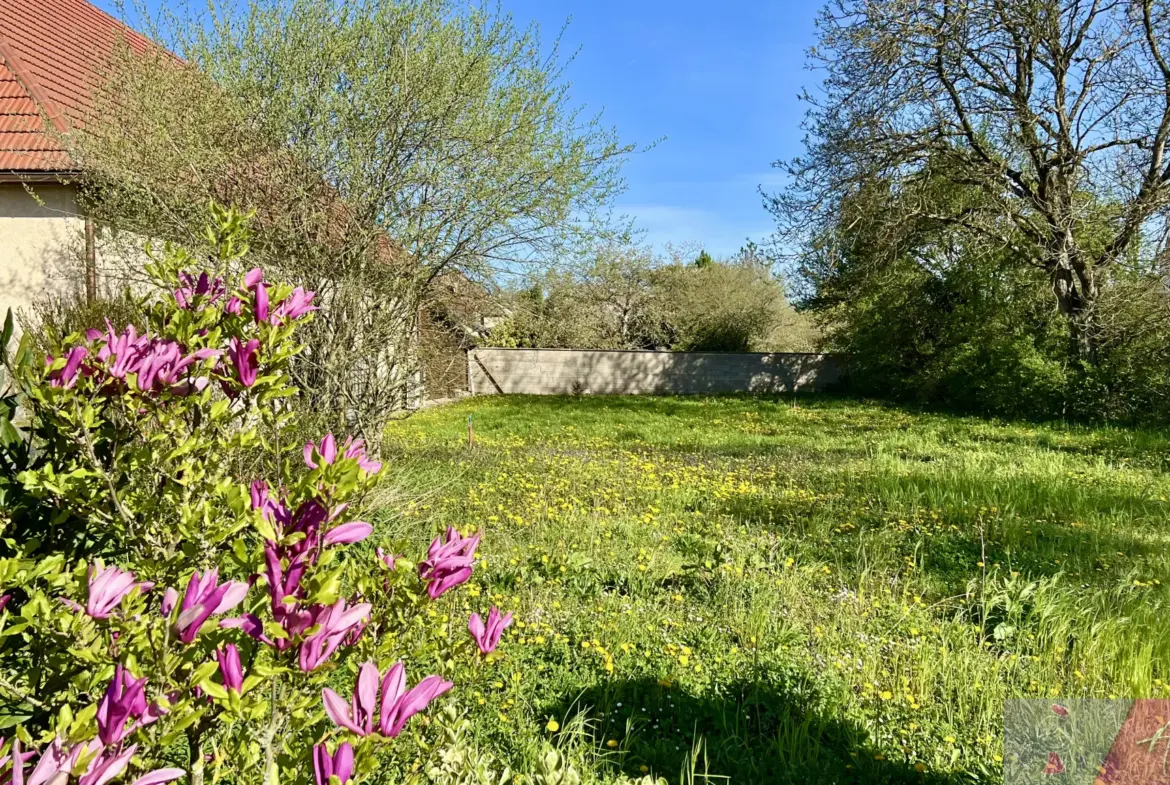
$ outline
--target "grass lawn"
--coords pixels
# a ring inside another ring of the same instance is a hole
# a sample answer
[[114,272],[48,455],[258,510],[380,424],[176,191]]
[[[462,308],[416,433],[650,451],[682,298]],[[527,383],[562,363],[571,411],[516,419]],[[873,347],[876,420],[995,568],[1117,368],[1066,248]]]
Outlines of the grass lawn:
[[[496,604],[517,614],[495,661],[456,680],[475,744],[521,771],[530,771],[543,746],[557,745],[585,781],[613,782],[651,772],[675,782],[995,782],[1002,778],[1004,700],[1021,697],[1170,697],[1170,561],[1167,557],[1170,439],[1164,432],[999,423],[827,399],[667,398],[483,398],[424,412],[388,428],[386,444],[400,498],[388,501],[380,523],[383,536],[423,543],[442,526],[484,530],[483,559],[470,585],[449,608],[454,635],[468,612]],[[476,445],[467,447],[467,417],[473,416]]]

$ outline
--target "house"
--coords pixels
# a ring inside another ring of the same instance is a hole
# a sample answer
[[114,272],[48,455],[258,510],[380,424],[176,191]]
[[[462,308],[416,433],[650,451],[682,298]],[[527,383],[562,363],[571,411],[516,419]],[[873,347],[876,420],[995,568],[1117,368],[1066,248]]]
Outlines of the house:
[[59,135],[82,125],[105,63],[119,41],[143,51],[151,45],[146,39],[85,0],[0,0],[0,319],[7,308],[26,309],[44,292],[61,293],[84,288],[92,297],[96,284],[95,228],[80,211],[74,184],[81,174],[61,145]]

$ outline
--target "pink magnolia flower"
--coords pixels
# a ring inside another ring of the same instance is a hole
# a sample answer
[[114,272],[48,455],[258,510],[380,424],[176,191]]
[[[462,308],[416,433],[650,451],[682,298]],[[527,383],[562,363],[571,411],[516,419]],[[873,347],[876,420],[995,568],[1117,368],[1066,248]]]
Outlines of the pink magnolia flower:
[[125,597],[137,588],[145,592],[154,586],[152,582],[136,582],[134,573],[121,570],[115,566],[105,567],[91,565],[88,574],[88,596],[85,608],[70,600],[62,598],[62,602],[74,610],[81,611],[96,619],[106,619]]
[[330,785],[332,777],[336,777],[340,785],[346,785],[352,778],[354,762],[354,754],[350,744],[346,742],[340,745],[333,755],[329,754],[327,746],[323,743],[315,745],[313,749],[313,764],[315,781],[316,785]]
[[229,643],[215,652],[221,673],[223,687],[238,694],[242,692],[244,678],[238,648],[233,644]]
[[426,708],[429,703],[452,688],[453,684],[434,674],[425,678],[409,691],[405,691],[405,675],[403,663],[399,661],[389,669],[381,680],[379,701],[378,671],[374,663],[365,663],[359,671],[351,704],[347,705],[345,700],[327,687],[322,694],[326,713],[337,725],[363,737],[375,731],[375,710],[377,710],[377,729],[383,736],[396,737],[411,717]]
[[[101,742],[95,737],[87,742],[70,745],[67,749],[61,737],[56,737],[42,752],[37,764],[27,779],[24,785],[44,785],[50,783],[64,782],[60,775],[70,775],[81,759],[96,755],[102,748]],[[95,757],[90,766],[98,761]]]
[[303,288],[298,286],[273,312],[269,320],[271,324],[278,325],[287,320],[295,320],[312,311],[318,310],[318,306],[312,306],[311,302],[315,296],[315,292],[306,292]]
[[92,762],[78,781],[78,785],[103,785],[118,776],[124,771],[137,749],[137,745],[131,745],[121,752],[114,750],[108,751],[98,757]]
[[411,717],[426,708],[429,703],[451,689],[453,684],[437,675],[431,675],[424,678],[412,689],[404,692],[406,683],[403,665],[400,661],[389,669],[383,679],[379,721],[379,730],[382,735],[396,738]]
[[140,360],[152,341],[146,336],[139,337],[134,326],[130,325],[121,333],[117,333],[107,319],[107,333],[101,336],[101,343],[98,348],[97,357],[106,367],[106,372],[113,379],[124,381],[128,373],[136,373]]
[[319,448],[316,443],[310,442],[306,443],[303,450],[304,460],[307,466],[312,469],[318,468],[318,464],[313,460],[314,452],[321,460],[322,464],[327,465],[331,465],[335,461],[337,454],[337,448],[335,439],[332,433],[328,433],[322,438]]
[[360,468],[370,474],[376,474],[382,469],[382,463],[369,458],[366,453],[365,444],[363,439],[353,439],[353,437],[348,437],[343,447],[345,458],[356,459]]
[[197,298],[207,298],[204,302],[200,303],[197,310],[202,310],[207,306],[213,304],[221,298],[225,292],[224,280],[218,276],[213,282],[205,270],[197,278],[186,272],[179,273],[180,287],[174,291],[176,303],[181,309],[190,310]]
[[252,289],[258,285],[263,279],[263,272],[261,268],[257,267],[247,272],[244,277],[243,281],[245,289]]
[[383,548],[379,547],[375,549],[377,557],[392,571],[396,570],[397,559],[401,556],[397,554],[387,553]]
[[419,577],[428,583],[427,592],[431,599],[436,599],[450,589],[461,584],[470,578],[474,561],[474,554],[481,538],[479,533],[471,537],[464,538],[453,528],[448,527],[444,543],[438,536],[431,544],[428,550],[428,558],[418,565]]
[[372,606],[368,603],[360,603],[348,609],[345,599],[341,599],[332,606],[319,610],[314,614],[313,625],[317,629],[303,640],[299,654],[298,665],[303,672],[311,672],[324,663],[343,643],[349,633],[368,618]]
[[[88,351],[83,345],[71,348],[66,356],[66,361],[63,367],[49,374],[50,384],[53,387],[69,389],[75,385],[84,360],[88,355]],[[53,359],[49,357],[50,365]]]
[[243,302],[238,296],[232,295],[224,307],[224,311],[229,314],[237,316],[242,313]]
[[377,667],[371,661],[361,665],[355,685],[351,704],[347,706],[346,701],[331,689],[325,688],[322,693],[326,714],[340,727],[345,728],[360,736],[367,736],[373,732],[378,709],[377,702],[379,675]]
[[293,554],[289,560],[286,569],[278,548],[270,542],[265,544],[265,574],[269,587],[270,598],[274,613],[279,613],[279,607],[288,610],[286,598],[297,599],[300,595],[300,581],[307,567],[307,554]]
[[373,531],[372,525],[363,521],[353,521],[330,529],[325,535],[322,541],[325,546],[337,544],[350,544],[359,542],[367,538]]
[[184,769],[170,767],[158,769],[147,773],[135,779],[130,785],[161,785],[183,777],[186,773]]
[[185,356],[179,344],[169,340],[154,340],[140,351],[132,369],[137,375],[137,388],[144,392],[175,387],[181,385],[192,385],[199,389],[207,383],[206,377],[200,382],[190,379],[189,368],[199,362],[219,356],[222,352],[216,349],[204,348]]
[[[38,754],[34,751],[22,752],[20,741],[18,737],[13,737],[11,753],[0,757],[0,770],[12,763],[11,772],[8,781],[9,785],[23,785],[25,764]],[[0,736],[0,746],[4,744],[4,739]]]
[[270,312],[268,289],[267,285],[263,283],[258,283],[255,287],[254,318],[257,324],[265,323],[269,320]]
[[276,526],[279,531],[291,524],[291,514],[285,506],[283,501],[271,496],[266,481],[258,480],[252,483],[250,489],[252,508],[261,511],[262,516],[268,521]]
[[[127,734],[138,727],[138,722],[147,712],[147,703],[145,695],[146,678],[136,679],[118,663],[113,679],[97,706],[98,737],[104,745],[112,745],[121,742]],[[152,719],[158,719],[156,714]]]
[[258,360],[257,356],[260,343],[258,339],[252,339],[242,346],[238,338],[232,337],[228,354],[236,370],[239,380],[244,387],[250,387],[254,385],[258,374]]
[[[226,580],[222,585],[218,583],[218,569],[213,569],[201,574],[197,572],[193,573],[182,599],[175,625],[180,642],[191,644],[198,634],[203,623],[211,616],[225,612],[233,608],[243,600],[249,588],[247,583]],[[163,614],[169,614],[177,598],[177,592],[168,588],[163,604]]]
[[468,628],[480,652],[485,655],[490,653],[496,649],[503,631],[512,623],[513,617],[511,611],[502,616],[497,608],[493,605],[490,609],[486,625],[477,612],[470,615]]

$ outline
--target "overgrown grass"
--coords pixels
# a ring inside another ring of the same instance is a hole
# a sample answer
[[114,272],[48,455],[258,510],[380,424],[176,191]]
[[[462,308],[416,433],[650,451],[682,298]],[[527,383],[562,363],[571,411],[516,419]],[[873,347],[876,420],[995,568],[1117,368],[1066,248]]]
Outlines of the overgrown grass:
[[[476,743],[524,772],[547,743],[559,745],[587,783],[652,772],[675,782],[951,782],[1000,780],[1004,699],[1016,697],[1170,697],[1167,436],[1164,432],[1010,424],[926,414],[847,401],[716,398],[488,398],[428,411],[389,427],[386,449],[397,458],[406,513],[384,515],[383,535],[422,542],[443,526],[485,530],[483,561],[449,624],[457,636],[467,612],[494,603],[518,616],[501,647],[504,657],[463,678],[460,693]],[[476,445],[467,446],[467,417],[473,417]]]

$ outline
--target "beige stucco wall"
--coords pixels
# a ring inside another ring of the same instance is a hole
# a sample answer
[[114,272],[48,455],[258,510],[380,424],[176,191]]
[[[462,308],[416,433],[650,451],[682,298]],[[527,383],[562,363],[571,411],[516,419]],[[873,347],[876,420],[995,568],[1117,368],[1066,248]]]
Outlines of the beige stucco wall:
[[826,390],[840,385],[844,379],[841,359],[835,355],[794,353],[734,353],[479,348],[468,352],[468,377],[472,394],[697,394],[745,392],[760,393]]
[[0,183],[0,320],[9,307],[16,311],[30,308],[35,299],[46,294],[64,293],[82,279],[78,275],[84,239],[84,219],[78,215],[74,188],[57,184],[40,184]]

